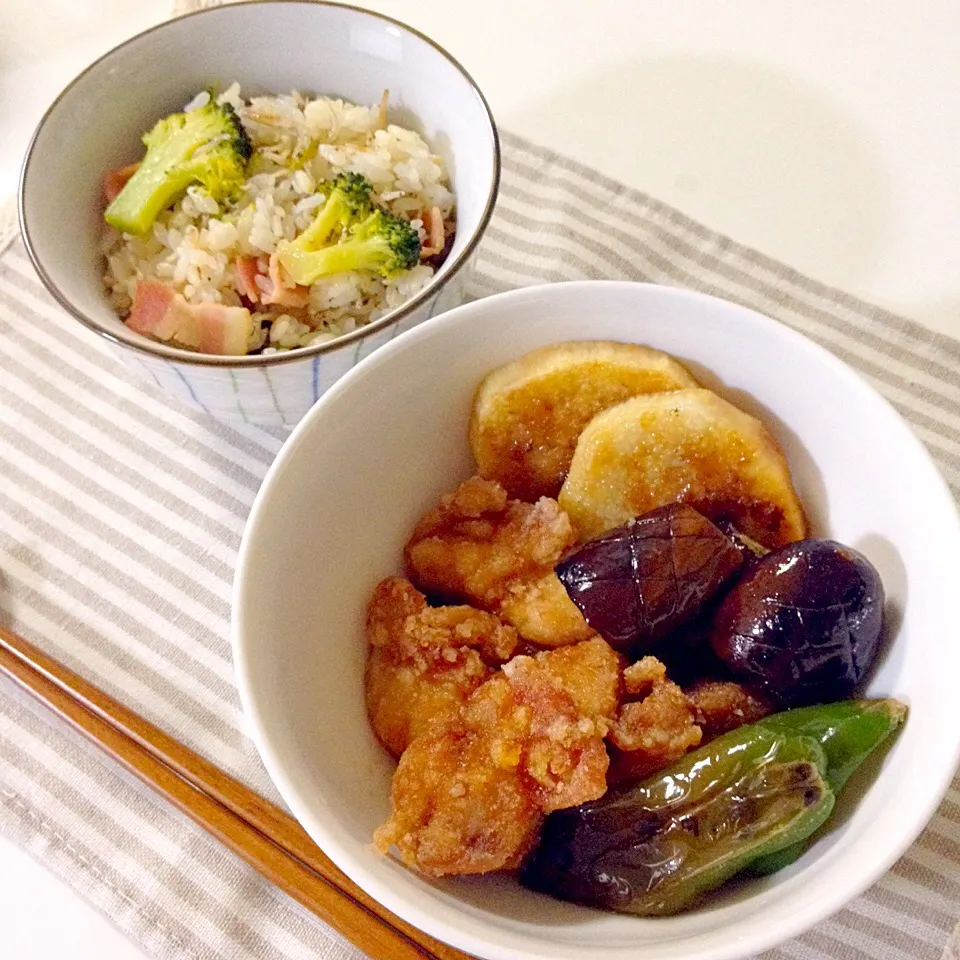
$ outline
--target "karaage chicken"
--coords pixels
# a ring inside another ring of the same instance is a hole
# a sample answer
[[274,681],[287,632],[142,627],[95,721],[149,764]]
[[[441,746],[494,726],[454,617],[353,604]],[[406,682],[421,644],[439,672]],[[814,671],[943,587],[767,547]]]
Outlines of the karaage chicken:
[[533,504],[508,499],[505,490],[495,482],[473,477],[445,496],[418,523],[404,553],[411,580],[422,590],[472,604],[497,614],[515,627],[522,638],[539,646],[554,647],[587,639],[595,635],[554,574],[554,567],[564,552],[576,542],[570,522],[554,500],[543,498]]
[[737,682],[714,680],[700,680],[684,691],[696,717],[696,722],[702,729],[704,743],[739,727],[756,722],[775,711],[772,702],[757,693],[751,692]]
[[392,816],[375,832],[375,844],[384,851],[394,844],[404,862],[431,876],[488,872],[517,866],[536,838],[545,813],[598,798],[606,791],[608,759],[603,740],[616,710],[621,658],[602,640],[595,639],[559,650],[516,657],[468,698],[457,721],[442,732],[435,730],[414,740],[402,756],[392,784]]
[[374,732],[391,753],[398,758],[414,739],[436,727],[445,728],[457,715],[471,693],[493,675],[497,666],[511,657],[517,642],[516,632],[493,615],[466,606],[428,607],[424,596],[406,580],[390,577],[378,583],[368,606],[366,625],[369,648],[365,677],[366,706]]
[[624,702],[609,735],[611,746],[610,782],[641,778],[667,765],[700,744],[703,732],[696,722],[694,709],[679,686],[667,678],[665,666],[653,656],[646,656],[623,671]]

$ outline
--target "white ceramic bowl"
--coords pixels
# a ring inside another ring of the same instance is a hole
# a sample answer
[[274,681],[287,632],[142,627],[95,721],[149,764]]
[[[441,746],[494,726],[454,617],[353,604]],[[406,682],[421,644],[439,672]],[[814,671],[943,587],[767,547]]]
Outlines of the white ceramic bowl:
[[[27,152],[20,183],[20,223],[30,256],[49,292],[78,320],[115,344],[124,359],[182,399],[213,414],[262,423],[295,423],[324,391],[357,362],[398,333],[462,301],[469,265],[491,214],[499,184],[499,148],[495,124],[483,96],[461,66],[427,37],[387,17],[347,6],[289,0],[262,0],[210,9],[165,23],[124,43],[93,64],[65,89],[42,119]],[[368,326],[334,342],[281,355],[226,358],[206,356],[161,344],[128,330],[110,307],[101,285],[102,175],[142,154],[141,135],[162,116],[180,109],[199,90],[214,83],[224,86],[238,79],[244,94],[302,92],[339,96],[363,104],[378,102],[384,89],[390,89],[391,120],[416,127],[442,156],[451,172],[457,204],[457,230],[454,246],[429,286],[411,301]]]
[[[579,282],[522,289],[462,306],[406,334],[361,363],[320,400],[290,437],[262,485],[244,535],[234,589],[234,653],[242,698],[262,760],[294,814],[330,857],[356,882],[404,919],[479,957],[511,960],[729,960],[755,954],[799,933],[837,910],[882,875],[907,848],[932,814],[949,783],[960,754],[955,702],[960,649],[954,638],[960,615],[960,520],[950,493],[922,446],[892,408],[841,361],[786,327],[739,306],[688,291],[629,283]],[[376,742],[365,719],[363,609],[377,579],[401,571],[401,547],[421,513],[472,471],[465,430],[474,387],[489,370],[534,348],[559,341],[596,338],[648,343],[678,356],[707,384],[764,419],[782,444],[817,534],[828,534],[863,551],[881,571],[889,599],[890,645],[869,683],[869,694],[898,696],[910,705],[909,720],[870,778],[859,777],[841,797],[831,830],[793,866],[769,878],[730,889],[692,912],[661,920],[605,914],[524,891],[509,877],[453,879],[433,885],[371,849],[371,832],[387,815],[392,763]]]

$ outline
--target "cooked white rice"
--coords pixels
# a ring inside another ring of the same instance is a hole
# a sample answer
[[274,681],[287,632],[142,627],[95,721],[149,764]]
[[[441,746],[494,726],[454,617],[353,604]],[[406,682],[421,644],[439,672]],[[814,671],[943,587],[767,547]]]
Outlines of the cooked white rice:
[[[307,227],[324,201],[323,182],[344,171],[360,173],[372,183],[375,202],[412,222],[426,242],[422,213],[439,207],[447,231],[452,230],[454,199],[442,161],[416,131],[385,123],[382,105],[366,107],[335,99],[307,97],[299,93],[243,99],[235,82],[217,98],[234,106],[255,148],[242,197],[232,204],[219,203],[198,186],[189,187],[184,197],[156,219],[151,233],[139,238],[109,228],[102,245],[107,264],[104,278],[112,304],[121,316],[129,314],[138,280],[156,280],[172,286],[191,303],[217,302],[232,306],[242,306],[237,280],[236,257],[257,256],[261,273],[266,274],[270,255],[281,239],[292,239]],[[269,353],[324,342],[349,332],[409,300],[429,282],[434,268],[424,262],[389,281],[368,273],[344,272],[320,279],[310,287],[309,307],[284,313],[276,306],[253,312],[254,338],[250,349]],[[206,104],[209,94],[201,93],[187,105],[187,110]]]

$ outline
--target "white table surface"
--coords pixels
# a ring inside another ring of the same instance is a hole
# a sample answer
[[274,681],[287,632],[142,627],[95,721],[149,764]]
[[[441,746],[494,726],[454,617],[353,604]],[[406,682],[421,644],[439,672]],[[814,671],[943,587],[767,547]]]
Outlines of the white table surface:
[[[353,1],[395,15],[430,34],[462,61],[486,93],[501,126],[574,156],[803,271],[960,338],[960,8],[956,0],[722,0],[673,0],[656,3],[614,0],[486,0],[481,6],[461,0]],[[0,198],[13,192],[26,140],[47,104],[80,69],[108,48],[165,17],[173,0],[3,0],[0,27]],[[74,960],[133,960],[143,955],[104,919],[12,845],[0,839],[0,924],[4,956],[39,960],[68,955]]]

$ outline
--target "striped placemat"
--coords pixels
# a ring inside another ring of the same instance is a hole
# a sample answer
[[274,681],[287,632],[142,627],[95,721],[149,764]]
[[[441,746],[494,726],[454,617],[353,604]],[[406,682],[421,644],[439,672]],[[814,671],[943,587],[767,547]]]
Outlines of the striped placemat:
[[[229,645],[229,597],[236,553],[248,508],[285,432],[211,421],[135,379],[94,336],[66,317],[44,291],[17,239],[0,256],[0,618],[262,793],[278,800],[246,735],[233,679]],[[635,279],[691,287],[743,303],[802,331],[857,368],[896,405],[927,445],[956,493],[960,490],[960,343],[810,280],[645,196],[514,136],[506,135],[501,199],[481,252],[470,295],[479,296],[536,282],[583,278]],[[347,960],[360,954],[5,682],[0,684],[0,829],[32,852],[156,957],[205,960]],[[927,829],[892,872],[844,911],[802,937],[764,955],[765,960],[941,960],[960,912],[960,778]]]

